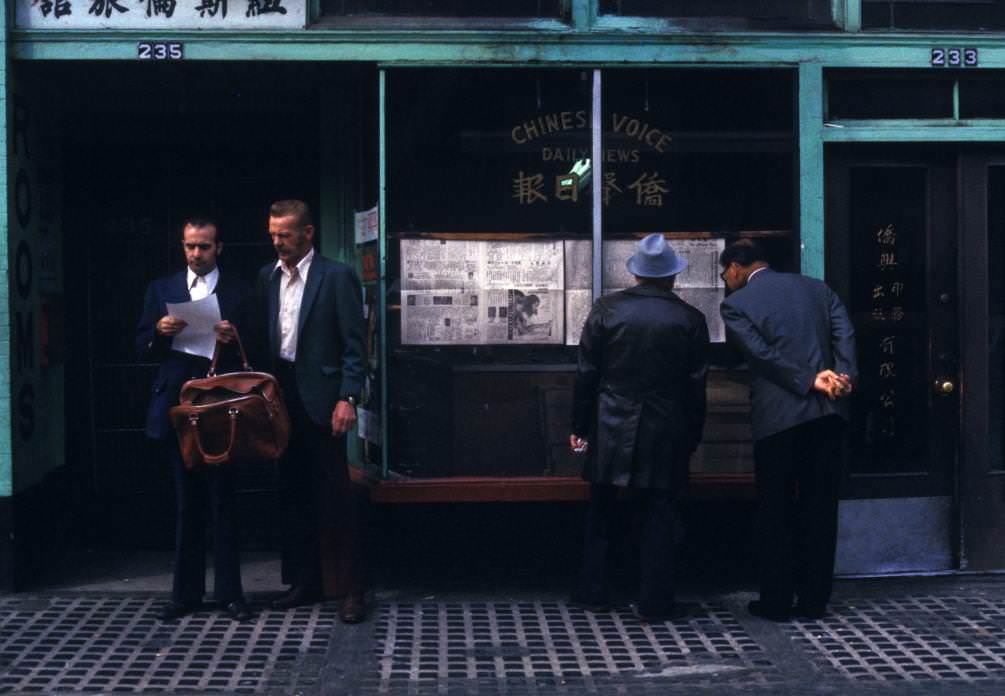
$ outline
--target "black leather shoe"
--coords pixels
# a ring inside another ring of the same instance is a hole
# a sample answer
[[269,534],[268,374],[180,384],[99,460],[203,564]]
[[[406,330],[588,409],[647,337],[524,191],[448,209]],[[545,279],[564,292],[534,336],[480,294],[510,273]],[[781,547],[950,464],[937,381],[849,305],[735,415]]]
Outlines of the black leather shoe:
[[789,608],[779,609],[764,605],[760,600],[754,600],[749,602],[747,607],[750,614],[759,618],[777,622],[788,622],[791,618],[791,611]]
[[800,618],[810,620],[819,620],[827,616],[826,608],[820,608],[820,609],[808,607],[797,603],[791,610],[791,616],[794,618]]
[[633,615],[641,623],[658,623],[675,620],[679,620],[691,618],[695,615],[695,611],[690,608],[680,604],[674,604],[669,610],[657,612],[651,612],[639,607],[637,604],[631,604],[631,610]]
[[170,600],[165,606],[161,608],[157,614],[157,618],[163,622],[174,621],[185,616],[199,611],[203,606],[199,603],[183,603],[172,600]]
[[223,609],[223,613],[235,621],[242,622],[250,620],[253,616],[247,604],[242,600],[236,600],[225,605]]
[[303,586],[294,586],[271,602],[271,608],[279,610],[286,610],[300,606],[310,605],[319,602],[322,598],[319,590],[311,590]]
[[567,601],[567,606],[593,613],[605,612],[610,611],[611,607],[607,601],[593,601],[585,599],[574,593],[572,593]]

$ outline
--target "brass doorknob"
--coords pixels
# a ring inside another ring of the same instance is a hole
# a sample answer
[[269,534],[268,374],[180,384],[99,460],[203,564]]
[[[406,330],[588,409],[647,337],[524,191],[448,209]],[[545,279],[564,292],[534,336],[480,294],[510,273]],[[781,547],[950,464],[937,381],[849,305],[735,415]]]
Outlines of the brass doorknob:
[[955,385],[952,381],[946,380],[936,380],[935,389],[938,394],[945,396],[951,395],[955,390]]

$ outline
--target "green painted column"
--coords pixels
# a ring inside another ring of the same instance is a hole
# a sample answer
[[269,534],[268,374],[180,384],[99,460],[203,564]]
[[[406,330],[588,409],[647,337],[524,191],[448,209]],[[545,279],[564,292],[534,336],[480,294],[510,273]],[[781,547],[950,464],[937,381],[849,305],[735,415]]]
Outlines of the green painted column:
[[801,272],[806,275],[823,279],[825,263],[824,214],[823,92],[824,88],[821,65],[817,63],[803,63],[799,65],[798,93],[799,140],[798,144],[799,214],[799,227],[801,246]]

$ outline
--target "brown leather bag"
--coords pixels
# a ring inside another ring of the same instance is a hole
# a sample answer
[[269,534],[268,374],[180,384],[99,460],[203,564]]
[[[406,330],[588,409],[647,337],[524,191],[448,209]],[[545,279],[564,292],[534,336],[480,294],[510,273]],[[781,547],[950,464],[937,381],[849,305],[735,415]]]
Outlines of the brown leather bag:
[[276,459],[282,455],[288,444],[290,429],[289,417],[276,379],[270,374],[252,371],[239,336],[236,341],[241,354],[243,371],[217,375],[216,370],[222,343],[217,342],[207,377],[186,381],[180,390],[180,404],[170,409],[170,417],[177,433],[182,456],[187,468]]

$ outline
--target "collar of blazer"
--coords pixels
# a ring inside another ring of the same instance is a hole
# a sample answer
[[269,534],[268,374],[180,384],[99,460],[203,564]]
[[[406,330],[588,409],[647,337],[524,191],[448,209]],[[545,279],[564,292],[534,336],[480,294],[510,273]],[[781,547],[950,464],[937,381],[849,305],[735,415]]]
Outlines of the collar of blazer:
[[625,292],[632,295],[651,297],[659,297],[670,300],[677,301],[681,300],[672,290],[651,284],[639,284],[626,289]]
[[747,280],[747,284],[754,280],[767,274],[774,273],[773,269],[769,266],[763,266],[757,269],[756,269],[748,276]]

